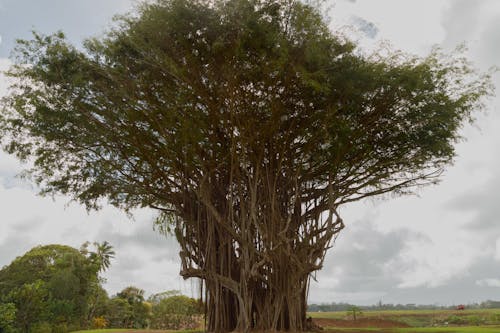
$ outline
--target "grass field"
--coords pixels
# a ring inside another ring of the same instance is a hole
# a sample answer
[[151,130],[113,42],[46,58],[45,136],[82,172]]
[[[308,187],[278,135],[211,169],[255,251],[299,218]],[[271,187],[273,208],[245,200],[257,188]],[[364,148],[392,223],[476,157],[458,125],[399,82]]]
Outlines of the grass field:
[[[371,311],[367,311],[363,312],[363,316],[369,317],[392,316],[425,316],[448,315],[479,315],[483,316],[488,315],[493,315],[497,314],[500,315],[500,309],[472,309],[468,310],[401,310],[389,310]],[[340,319],[346,316],[346,311],[339,311],[337,312],[311,312],[307,314],[313,318],[327,318]]]
[[[483,309],[479,310],[410,310],[372,311],[366,311],[359,315],[357,320],[353,320],[346,311],[336,312],[314,312],[309,314],[319,326],[323,327],[323,333],[500,333],[500,309]],[[175,331],[136,330],[128,329],[106,329],[102,330],[92,330],[73,332],[74,333],[171,333]],[[201,333],[201,330],[189,331],[176,331],[184,333]]]
[[[323,331],[326,333],[500,333],[500,326],[486,327],[481,327],[476,326],[472,327],[451,327],[417,328],[400,328],[390,329],[368,328],[347,328],[327,329]],[[102,329],[98,330],[91,330],[72,332],[75,333],[115,333],[128,332],[132,333],[137,332],[165,333],[174,332],[193,332],[191,331],[158,331],[152,330],[142,331],[127,329]]]
[[390,329],[368,328],[348,328],[331,329],[323,331],[326,333],[500,333],[500,326],[486,327],[475,326],[473,327],[457,327],[423,328],[402,328]]
[[308,314],[321,326],[324,327],[326,332],[337,333],[345,332],[358,333],[364,332],[381,333],[438,333],[442,332],[455,333],[500,333],[500,309],[478,309],[461,311],[453,310],[402,310],[380,311],[366,311],[358,316],[358,320],[354,321],[346,312],[316,312]]
[[139,332],[156,333],[201,333],[204,331],[200,330],[184,330],[180,331],[172,330],[163,330],[143,329],[95,329],[91,330],[88,330],[74,331],[70,333],[122,333],[126,332],[133,333]]

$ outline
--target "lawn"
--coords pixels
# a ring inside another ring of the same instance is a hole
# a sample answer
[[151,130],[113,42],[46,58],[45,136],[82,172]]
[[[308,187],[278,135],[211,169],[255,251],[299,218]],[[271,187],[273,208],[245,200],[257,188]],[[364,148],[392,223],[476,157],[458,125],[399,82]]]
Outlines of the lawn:
[[106,328],[106,329],[75,331],[70,333],[137,333],[141,332],[156,333],[172,333],[176,332],[181,333],[201,333],[205,331],[199,330],[183,330],[179,331],[171,330],[157,330],[143,329],[121,328]]
[[403,333],[439,333],[443,332],[452,333],[500,333],[500,326],[468,326],[466,327],[447,327],[425,328],[410,328],[398,329],[394,332]]
[[[500,309],[464,310],[463,311],[451,310],[417,310],[365,311],[354,321],[345,311],[335,312],[320,312],[308,313],[318,325],[324,327],[324,333],[500,333]],[[96,330],[79,331],[71,333],[169,333],[175,332],[184,333],[201,333],[201,330],[181,331],[172,331],[121,329],[100,329]]]
[[390,329],[372,328],[340,328],[330,329],[323,331],[326,333],[500,333],[500,326],[483,327],[479,326],[469,326],[465,327],[443,327],[421,328],[394,328]]
[[[500,326],[468,326],[466,327],[442,327],[420,328],[391,328],[387,329],[375,328],[339,328],[325,329],[324,333],[500,333]],[[184,333],[189,332],[202,332],[200,331],[172,331],[150,330],[117,329],[98,329],[94,330],[88,330],[72,332],[73,333],[115,333],[128,332],[132,333],[137,332],[163,333],[176,332],[180,332]]]
[[115,333],[128,332],[133,331],[133,329],[95,329],[91,330],[85,330],[70,332],[73,333],[112,333],[117,332]]

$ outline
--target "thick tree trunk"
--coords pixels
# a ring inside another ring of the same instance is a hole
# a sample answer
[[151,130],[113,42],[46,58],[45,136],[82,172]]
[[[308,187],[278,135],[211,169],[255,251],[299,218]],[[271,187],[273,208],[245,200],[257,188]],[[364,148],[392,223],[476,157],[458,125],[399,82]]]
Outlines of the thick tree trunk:
[[312,204],[306,208],[289,193],[263,187],[259,190],[258,184],[249,186],[254,192],[243,192],[239,198],[235,195],[241,189],[235,188],[233,194],[199,190],[192,198],[186,198],[182,206],[184,210],[183,217],[176,224],[176,234],[181,246],[182,269],[180,274],[185,278],[200,278],[205,290],[204,300],[206,304],[206,329],[210,332],[246,332],[250,330],[269,331],[302,331],[308,329],[306,320],[307,294],[310,275],[315,271],[321,269],[325,254],[335,236],[343,227],[342,221],[335,211],[332,199],[328,216],[321,215],[322,211]]
[[251,330],[275,331],[279,330],[286,331],[301,331],[306,329],[306,289],[303,283],[295,286],[289,285],[287,291],[272,291],[255,288],[247,290],[246,297],[239,297],[234,293],[221,286],[212,285],[211,289],[207,283],[208,292],[206,326],[207,331],[212,332],[228,332],[232,331],[247,332]]

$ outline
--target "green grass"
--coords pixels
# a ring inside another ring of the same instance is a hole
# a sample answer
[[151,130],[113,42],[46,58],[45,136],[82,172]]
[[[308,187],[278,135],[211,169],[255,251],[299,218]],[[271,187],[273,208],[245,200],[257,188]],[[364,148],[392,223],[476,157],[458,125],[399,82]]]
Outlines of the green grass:
[[132,328],[105,328],[107,329],[91,330],[74,331],[70,333],[117,333],[128,332],[132,333],[135,331],[147,331],[153,333],[167,333],[172,332],[172,333],[176,332],[181,333],[201,333],[205,331],[201,330],[181,330],[177,331],[173,330],[153,330],[140,328],[136,329]]
[[[452,310],[393,310],[371,311],[365,311],[358,317],[361,319],[371,319],[395,321],[405,324],[411,327],[418,327],[427,328],[442,327],[446,328],[451,327],[491,327],[500,325],[500,309],[471,309],[462,311]],[[338,312],[313,312],[307,314],[314,318],[320,318],[342,320],[350,320],[346,311],[340,311]],[[492,328],[498,331],[495,333],[500,333],[500,329]]]
[[107,333],[120,332],[124,332],[133,331],[133,329],[94,329],[92,330],[85,330],[70,332],[73,333]]
[[[466,327],[443,327],[421,328],[396,328],[392,329],[370,328],[331,328],[325,330],[324,333],[333,332],[343,332],[347,333],[352,332],[381,333],[500,333],[500,326],[470,326]],[[94,330],[86,330],[71,332],[74,333],[110,333],[133,332],[135,329],[96,329]],[[151,333],[158,332],[202,332],[200,331],[160,331],[150,330]]]
[[413,328],[395,329],[394,332],[403,333],[445,333],[443,332],[452,333],[500,333],[500,326],[468,326],[466,327],[447,327],[425,328]]
[[[467,315],[490,314],[500,313],[500,309],[471,309],[469,310],[401,310],[397,310],[363,311],[363,316],[368,317],[388,317],[397,315],[398,316],[404,316],[408,315],[415,316],[443,315]],[[310,312],[307,314],[313,318],[324,318],[341,319],[346,317],[347,311],[338,311],[334,312]]]
[[396,328],[392,329],[370,328],[342,328],[328,329],[323,332],[328,333],[340,333],[344,333],[354,332],[358,333],[362,332],[371,333],[500,333],[500,326],[483,327],[479,326],[469,326],[467,327],[450,327],[416,328]]
[[131,331],[134,329],[95,329],[91,330],[83,330],[70,332],[73,333],[107,333],[120,332],[124,332]]

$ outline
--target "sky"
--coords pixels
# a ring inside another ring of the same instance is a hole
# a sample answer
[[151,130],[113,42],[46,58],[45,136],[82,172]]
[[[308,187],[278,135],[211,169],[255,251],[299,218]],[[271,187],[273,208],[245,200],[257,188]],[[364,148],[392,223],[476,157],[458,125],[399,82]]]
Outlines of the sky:
[[[440,184],[422,189],[412,196],[358,202],[340,210],[346,226],[327,256],[323,269],[317,273],[310,289],[309,303],[349,302],[358,304],[395,303],[441,304],[445,305],[478,302],[490,299],[500,300],[500,143],[500,98],[493,97],[487,101],[487,111],[476,115],[475,123],[464,127],[461,132],[465,139],[456,145],[457,153],[454,164],[446,169]],[[106,276],[105,287],[111,295],[130,285],[139,286],[149,294],[174,289],[182,290],[186,295],[197,295],[196,283],[179,277],[180,263],[178,256],[179,247],[173,238],[159,235],[151,226],[156,212],[148,210],[135,211],[132,218],[112,207],[105,207],[97,212],[90,212],[67,197],[46,198],[38,196],[36,187],[28,181],[17,177],[24,167],[14,158],[0,151],[0,268],[36,245],[53,244],[66,244],[77,248],[86,241],[109,241],[115,248],[116,256]],[[360,50],[368,53],[387,45],[394,49],[425,57],[436,44],[451,54],[462,43],[468,46],[467,57],[482,71],[500,64],[500,0],[332,0],[325,5],[332,30],[348,35],[359,43]],[[63,30],[71,42],[79,46],[85,37],[100,36],[111,23],[113,16],[133,10],[136,3],[129,0],[93,0],[79,1],[57,0],[0,0],[0,71],[8,68],[15,38],[30,38],[32,30],[47,33]],[[0,74],[0,96],[6,94],[9,81]],[[500,89],[500,76],[496,75],[493,80],[496,87]]]

